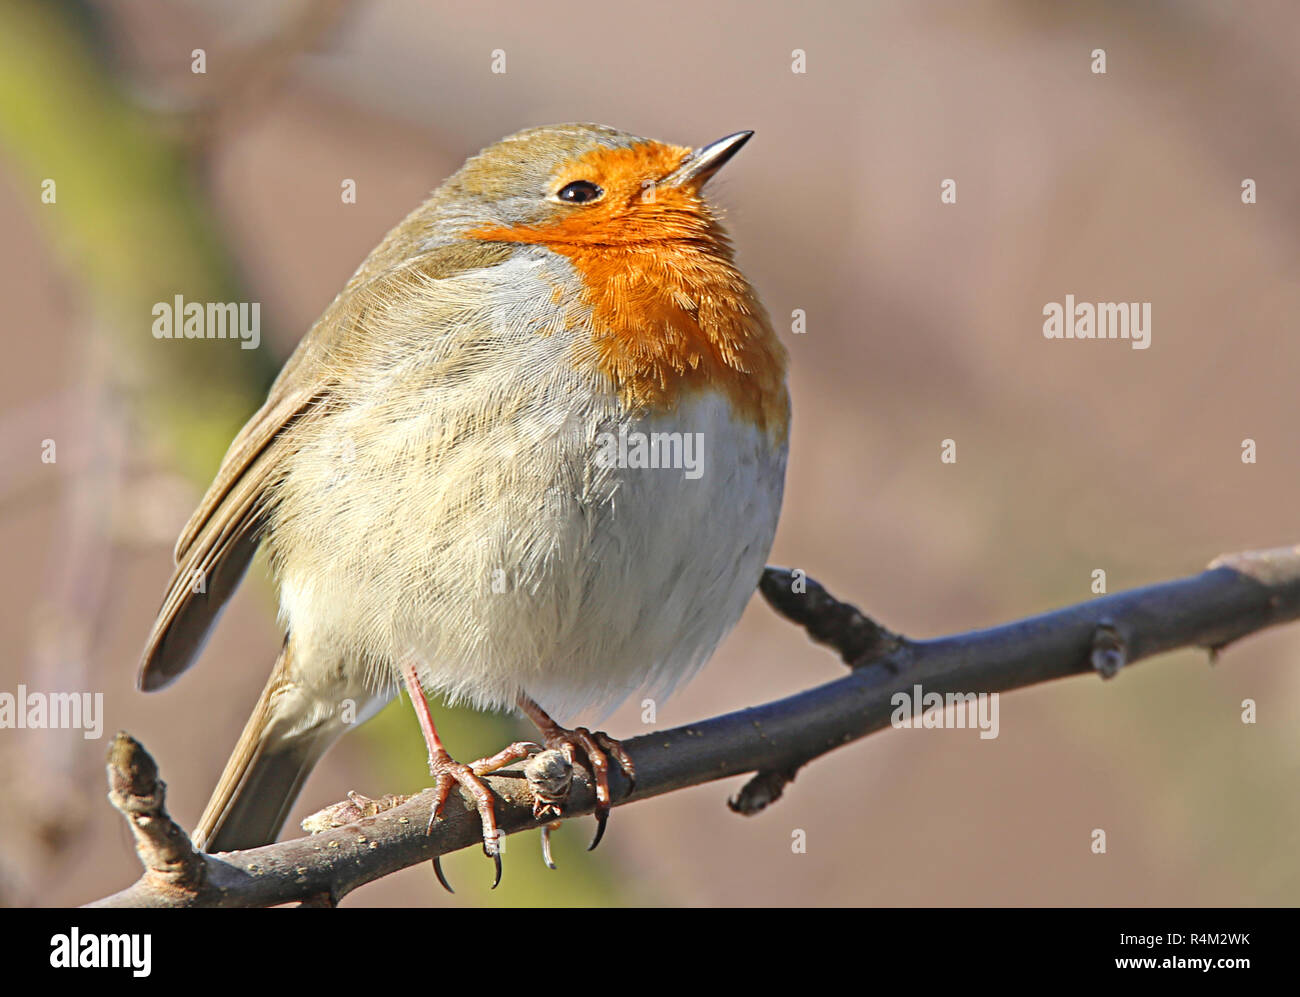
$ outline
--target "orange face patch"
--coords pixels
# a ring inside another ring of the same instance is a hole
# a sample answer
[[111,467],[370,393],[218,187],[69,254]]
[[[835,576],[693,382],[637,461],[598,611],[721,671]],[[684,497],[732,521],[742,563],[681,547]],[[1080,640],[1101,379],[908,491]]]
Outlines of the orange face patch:
[[613,381],[626,407],[670,411],[687,395],[708,391],[724,393],[734,412],[783,442],[788,432],[789,407],[785,384],[786,355],[750,285],[734,265],[730,243],[694,184],[662,186],[657,183],[673,172],[691,150],[647,141],[628,148],[594,150],[557,173],[554,191],[578,179],[595,183],[605,191],[600,201],[577,205],[558,204],[551,220],[535,226],[485,227],[467,233],[468,238],[543,245],[567,257],[582,279],[593,322],[592,342],[574,358],[579,365],[593,364]]

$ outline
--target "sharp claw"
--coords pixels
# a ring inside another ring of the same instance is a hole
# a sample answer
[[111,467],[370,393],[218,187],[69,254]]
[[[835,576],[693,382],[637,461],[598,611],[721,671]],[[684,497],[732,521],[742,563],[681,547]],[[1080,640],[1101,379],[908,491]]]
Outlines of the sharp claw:
[[592,851],[596,848],[602,839],[606,829],[610,809],[606,806],[597,809],[594,815],[597,821],[598,827],[595,835],[587,850]]
[[498,887],[502,879],[503,865],[501,856],[499,851],[491,853],[495,866],[495,872],[494,881],[491,888],[494,890]]
[[[601,731],[593,732],[584,727],[565,728],[556,723],[540,705],[526,695],[520,695],[518,703],[521,709],[538,727],[548,748],[560,751],[571,767],[576,767],[579,750],[587,757],[583,767],[590,771],[595,789],[597,830],[587,850],[596,848],[604,836],[611,807],[611,796],[608,777],[609,759],[613,759],[626,774],[630,793],[635,787],[635,770],[631,758],[620,743]],[[538,818],[549,808],[559,814],[565,796],[558,796],[554,799],[539,797],[534,786],[534,816]],[[552,868],[547,831],[543,830],[542,845],[545,863]]]
[[551,825],[546,825],[541,830],[541,843],[544,863],[550,870],[555,870],[557,867],[553,860],[551,852]]
[[[446,878],[441,865],[440,856],[435,856],[432,861],[433,867],[438,881],[449,894],[454,894],[454,891]],[[498,861],[498,877],[499,875],[499,859]]]

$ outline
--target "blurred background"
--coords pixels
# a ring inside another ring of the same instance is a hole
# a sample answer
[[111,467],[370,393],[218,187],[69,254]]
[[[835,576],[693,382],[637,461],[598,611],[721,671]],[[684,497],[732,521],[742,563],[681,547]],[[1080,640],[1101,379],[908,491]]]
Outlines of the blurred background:
[[[8,0],[0,6],[0,272],[5,361],[0,367],[0,689],[102,691],[105,738],[87,741],[78,731],[0,731],[0,903],[77,905],[125,886],[139,874],[127,826],[104,800],[103,756],[116,729],[138,736],[159,761],[176,819],[193,825],[273,662],[280,637],[264,565],[256,564],[194,670],[157,695],[134,690],[137,657],[164,590],[175,536],[285,356],[377,241],[472,152],[526,125],[589,120],[692,146],[747,127],[758,135],[716,183],[740,256],[792,351],[793,437],[785,508],[772,562],[801,568],[893,629],[921,638],[984,626],[1090,598],[1093,570],[1105,569],[1109,592],[1196,572],[1218,553],[1298,541],[1300,163],[1300,7],[1271,2],[886,2],[430,3],[419,0]],[[602,848],[588,856],[589,818],[556,833],[558,873],[543,869],[534,834],[510,838],[503,887],[489,895],[490,865],[474,850],[447,860],[453,898],[420,866],[354,892],[345,905],[574,904],[1275,905],[1300,903],[1300,626],[1248,638],[1210,667],[1203,653],[1168,654],[1104,683],[1084,677],[1003,696],[997,740],[966,730],[887,730],[816,761],[765,814],[741,819],[724,806],[741,781],[695,788],[617,810]],[[707,670],[658,711],[667,727],[775,698],[839,676],[843,666],[756,600]],[[424,749],[408,704],[400,702],[334,749],[308,782],[292,821],[347,793],[414,792],[427,784]],[[1044,339],[1042,307],[1069,294],[1081,301],[1151,301],[1152,346]],[[260,301],[263,343],[154,340],[151,307],[181,294],[188,301]],[[467,759],[526,731],[513,720],[434,707],[452,752]],[[617,737],[646,730],[631,706],[604,724]],[[793,310],[807,312],[807,334],[788,334]],[[1107,854],[1090,852],[1094,827],[1108,832]],[[943,180],[957,180],[957,204],[940,204]],[[1245,698],[1258,702],[1258,724],[1240,722]],[[943,439],[957,441],[957,463],[939,462]],[[1257,183],[1258,204],[1242,204],[1244,179]],[[1242,463],[1242,440],[1256,441],[1258,462]],[[1093,49],[1106,50],[1106,74],[1092,73]]]

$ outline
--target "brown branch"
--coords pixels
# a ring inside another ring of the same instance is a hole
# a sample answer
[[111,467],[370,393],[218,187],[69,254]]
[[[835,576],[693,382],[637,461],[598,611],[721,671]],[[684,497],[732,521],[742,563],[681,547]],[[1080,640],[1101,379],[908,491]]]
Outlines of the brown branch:
[[[850,675],[784,699],[624,742],[639,776],[633,793],[617,769],[610,775],[616,805],[740,774],[759,772],[732,807],[750,813],[776,798],[797,769],[810,760],[891,724],[893,694],[919,684],[929,693],[994,693],[1096,670],[1104,676],[1152,655],[1191,645],[1215,651],[1250,633],[1300,617],[1300,546],[1223,557],[1195,576],[1103,597],[1003,626],[927,641],[911,641],[883,630],[809,580],[778,569],[768,569],[761,588],[776,607],[855,666]],[[141,747],[120,734],[110,755],[110,782],[134,787],[112,798],[132,822],[147,871],[140,881],[94,906],[264,906],[295,901],[330,906],[358,887],[397,870],[479,842],[480,823],[468,803],[450,801],[443,818],[427,833],[430,803],[427,791],[388,809],[359,797],[326,812],[321,833],[250,850],[213,856],[195,854],[163,811],[161,788]],[[521,764],[486,778],[497,799],[498,822],[505,834],[542,826],[532,815],[533,793]],[[575,772],[565,817],[590,813],[594,803],[590,782],[581,770]],[[797,577],[806,583],[807,593],[786,590]],[[328,826],[338,820],[355,820],[341,827]]]
[[136,886],[159,898],[158,906],[172,906],[201,891],[204,885],[205,865],[184,830],[171,819],[165,808],[165,785],[159,777],[156,763],[138,742],[123,733],[118,733],[110,746],[108,764],[109,798],[113,805],[126,819],[135,837],[137,853],[146,870]]

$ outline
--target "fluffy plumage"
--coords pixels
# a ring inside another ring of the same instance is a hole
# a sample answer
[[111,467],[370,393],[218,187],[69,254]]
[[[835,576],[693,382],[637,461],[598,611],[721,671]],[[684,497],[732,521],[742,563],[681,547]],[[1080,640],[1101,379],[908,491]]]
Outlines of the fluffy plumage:
[[[770,547],[780,507],[789,416],[784,353],[696,182],[654,188],[690,159],[690,151],[593,125],[522,131],[473,158],[378,246],[294,352],[261,409],[235,440],[204,501],[177,543],[177,572],[145,651],[141,684],[158,688],[189,666],[258,541],[267,545],[278,583],[287,645],[198,830],[209,846],[236,847],[273,837],[312,764],[344,729],[344,700],[370,715],[395,692],[401,663],[413,662],[425,687],[486,708],[510,707],[521,693],[560,714],[613,705],[640,689],[663,695],[702,664],[744,610]],[[659,433],[701,434],[700,470],[609,466],[596,458],[603,439]],[[591,207],[560,203],[554,192],[574,178],[598,183],[605,195]]]

